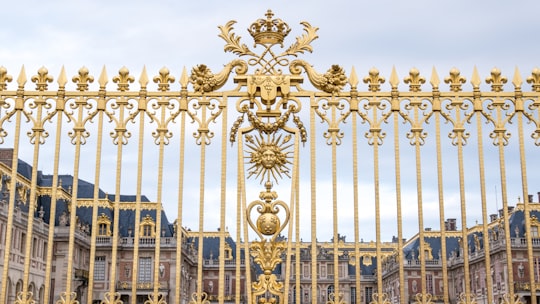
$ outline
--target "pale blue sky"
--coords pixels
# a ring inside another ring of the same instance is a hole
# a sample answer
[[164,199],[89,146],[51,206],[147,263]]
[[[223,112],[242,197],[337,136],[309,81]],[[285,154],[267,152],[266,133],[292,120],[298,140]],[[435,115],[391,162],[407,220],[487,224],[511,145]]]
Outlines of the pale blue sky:
[[[0,13],[0,66],[4,66],[15,79],[24,63],[28,75],[34,75],[42,65],[56,78],[63,64],[68,75],[75,75],[80,67],[87,66],[96,79],[105,64],[110,78],[123,66],[128,67],[134,76],[138,76],[145,65],[151,78],[165,65],[178,80],[183,67],[189,69],[199,63],[207,64],[215,73],[236,55],[223,52],[224,42],[218,37],[219,31],[217,27],[232,19],[238,21],[234,31],[243,38],[242,42],[252,47],[252,41],[246,29],[255,19],[262,18],[267,9],[272,9],[276,16],[287,22],[292,28],[286,46],[302,33],[301,20],[319,28],[319,38],[312,43],[315,52],[302,55],[320,72],[324,71],[332,64],[340,64],[349,72],[353,65],[361,79],[371,67],[377,67],[387,80],[394,65],[401,79],[407,75],[410,68],[415,67],[429,80],[433,66],[437,68],[440,78],[444,78],[452,67],[457,67],[469,81],[475,65],[484,79],[491,69],[496,66],[511,80],[516,65],[525,79],[539,64],[538,13],[540,5],[537,1],[277,1],[13,1],[3,4]],[[531,177],[530,192],[535,194],[540,188],[537,170],[528,170]],[[428,225],[438,224],[436,205],[428,205]],[[515,202],[522,189],[509,189],[509,202]],[[437,201],[434,192],[426,191],[426,200]],[[108,192],[114,192],[114,185],[101,185]],[[391,189],[393,180],[387,175],[387,184],[382,185]],[[340,215],[345,220],[350,214],[348,207]],[[456,201],[455,192],[449,191],[449,201]],[[395,228],[385,234],[386,239],[395,234]],[[490,182],[488,191],[495,189],[496,181]],[[395,216],[389,207],[385,212],[391,218]],[[208,230],[217,227],[217,223],[208,223]],[[415,187],[405,190],[414,197]],[[459,217],[455,210],[449,210],[450,216]],[[155,194],[145,191],[146,195],[155,200]],[[468,174],[478,174],[474,166]],[[197,230],[195,220],[188,225]],[[177,208],[173,205],[169,214],[174,214]],[[365,238],[370,240],[373,235],[371,230]],[[381,166],[393,167],[383,160]],[[92,182],[94,177],[90,174],[86,179]],[[345,233],[352,239],[349,227]],[[383,199],[394,200],[392,194]],[[131,192],[124,186],[122,193]],[[324,228],[318,228],[325,233],[331,232]],[[235,199],[235,193],[231,190],[230,196]],[[471,90],[468,82],[464,89]],[[113,84],[109,81],[109,89],[113,89]],[[198,193],[194,193],[192,199],[196,199]],[[32,158],[29,150],[27,160]],[[455,184],[448,187],[455,189]]]

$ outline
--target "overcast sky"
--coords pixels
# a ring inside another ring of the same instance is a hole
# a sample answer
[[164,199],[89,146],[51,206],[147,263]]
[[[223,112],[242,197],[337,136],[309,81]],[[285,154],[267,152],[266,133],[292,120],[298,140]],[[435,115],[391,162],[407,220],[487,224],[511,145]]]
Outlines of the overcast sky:
[[[224,42],[218,36],[218,26],[236,19],[235,32],[251,47],[251,38],[246,30],[253,21],[263,17],[267,9],[272,9],[275,15],[288,23],[292,29],[287,45],[302,33],[301,20],[319,28],[319,38],[312,43],[315,52],[302,56],[322,73],[332,64],[339,64],[349,71],[353,65],[362,79],[371,67],[377,67],[388,80],[393,65],[401,78],[407,75],[410,68],[415,67],[428,79],[434,66],[442,79],[452,67],[458,68],[469,81],[474,65],[485,79],[491,69],[497,66],[511,80],[515,67],[519,68],[524,79],[540,64],[539,56],[540,42],[538,31],[540,2],[535,1],[295,1],[12,1],[3,4],[0,13],[0,66],[4,66],[15,79],[24,63],[28,75],[34,75],[40,66],[46,66],[55,79],[63,65],[68,75],[75,75],[82,66],[87,66],[97,80],[102,67],[106,66],[110,78],[124,65],[137,77],[145,65],[150,75],[154,75],[165,65],[178,80],[183,67],[189,69],[199,63],[206,63],[215,73],[236,56],[223,51]],[[533,193],[540,189],[539,178],[535,177],[536,184],[528,186]],[[513,189],[511,202],[515,201],[521,189]],[[102,186],[106,192],[112,193],[115,188]],[[386,215],[391,218],[395,217],[394,211],[387,211]],[[449,201],[458,199],[451,192]],[[385,238],[397,233],[390,230]],[[529,170],[530,175],[537,174],[536,170]],[[213,229],[216,224],[209,224],[208,229]],[[490,189],[496,188],[496,184],[489,184]],[[366,191],[371,193],[373,189],[367,186]],[[368,239],[374,237],[371,233],[366,235]],[[437,216],[432,223],[439,223]],[[147,194],[154,200],[155,195]],[[348,230],[349,239],[353,234]],[[468,82],[464,87],[470,89]]]

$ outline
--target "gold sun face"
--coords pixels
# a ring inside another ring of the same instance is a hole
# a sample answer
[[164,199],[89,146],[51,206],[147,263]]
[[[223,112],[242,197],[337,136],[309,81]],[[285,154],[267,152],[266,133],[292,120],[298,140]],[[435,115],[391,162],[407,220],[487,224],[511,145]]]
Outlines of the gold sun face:
[[283,137],[280,135],[265,139],[261,136],[255,136],[247,135],[246,138],[247,142],[246,146],[248,147],[245,157],[251,165],[248,169],[248,178],[255,175],[255,178],[260,179],[261,183],[273,180],[277,183],[282,179],[284,175],[290,178],[290,170],[289,165],[291,164],[292,152],[289,151],[293,144],[287,145],[291,138],[290,134]]

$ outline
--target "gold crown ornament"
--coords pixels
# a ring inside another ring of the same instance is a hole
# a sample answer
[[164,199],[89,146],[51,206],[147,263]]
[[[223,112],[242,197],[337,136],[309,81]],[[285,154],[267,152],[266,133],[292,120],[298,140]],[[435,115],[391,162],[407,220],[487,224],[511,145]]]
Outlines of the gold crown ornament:
[[269,45],[280,44],[282,47],[283,45],[284,38],[288,35],[291,30],[287,23],[286,23],[280,19],[271,19],[274,15],[272,11],[268,10],[266,14],[266,19],[261,18],[255,21],[248,29],[249,32],[254,39],[256,44],[264,44]]

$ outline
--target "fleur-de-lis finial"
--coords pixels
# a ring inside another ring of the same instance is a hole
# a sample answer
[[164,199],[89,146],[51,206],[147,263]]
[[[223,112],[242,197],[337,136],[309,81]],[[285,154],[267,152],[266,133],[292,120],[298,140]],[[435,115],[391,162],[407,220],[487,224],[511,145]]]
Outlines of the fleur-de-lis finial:
[[4,66],[0,66],[0,91],[2,91],[6,89],[7,87],[7,82],[11,82],[13,78],[12,77],[12,76],[7,74],[7,70]]
[[154,83],[158,83],[158,89],[163,92],[168,91],[170,86],[169,83],[174,83],[175,79],[175,77],[170,75],[169,71],[166,67],[162,67],[159,71],[159,76],[155,76],[153,79]]
[[113,78],[113,82],[118,84],[118,90],[123,92],[129,90],[129,83],[133,83],[135,79],[134,78],[133,76],[129,75],[129,71],[124,65],[119,71],[119,75],[118,75]]
[[384,83],[386,78],[379,76],[379,70],[373,67],[369,71],[369,76],[366,76],[363,80],[364,83],[369,84],[369,91],[373,92],[377,92],[380,91],[380,84]]
[[462,90],[461,86],[466,82],[466,78],[460,75],[460,71],[456,68],[452,68],[449,73],[451,75],[447,77],[444,80],[445,83],[450,84],[450,87],[451,91],[455,92],[459,92]]
[[421,84],[425,83],[425,78],[421,76],[419,70],[415,68],[412,68],[409,73],[409,76],[405,77],[404,80],[405,83],[409,84],[409,88],[411,92],[417,92],[421,91]]
[[52,76],[48,74],[48,70],[44,67],[41,67],[38,71],[37,75],[32,76],[31,81],[35,83],[36,83],[36,90],[40,91],[44,91],[47,90],[48,84],[46,83],[50,83],[54,80]]
[[78,70],[78,75],[73,77],[72,81],[77,84],[77,90],[82,91],[80,92],[86,91],[88,90],[89,84],[93,82],[94,81],[94,77],[89,74],[89,69],[84,66]]
[[489,84],[491,83],[491,87],[493,92],[499,92],[503,91],[503,85],[507,82],[507,78],[506,77],[501,75],[501,71],[497,68],[493,68],[491,71],[491,76],[490,76],[486,78],[486,83]]
[[[540,69],[538,68],[534,68],[531,74],[532,75],[528,77],[526,81],[530,84],[532,85],[532,90],[536,92],[540,92]],[[0,91],[1,89],[1,77],[0,79]]]

